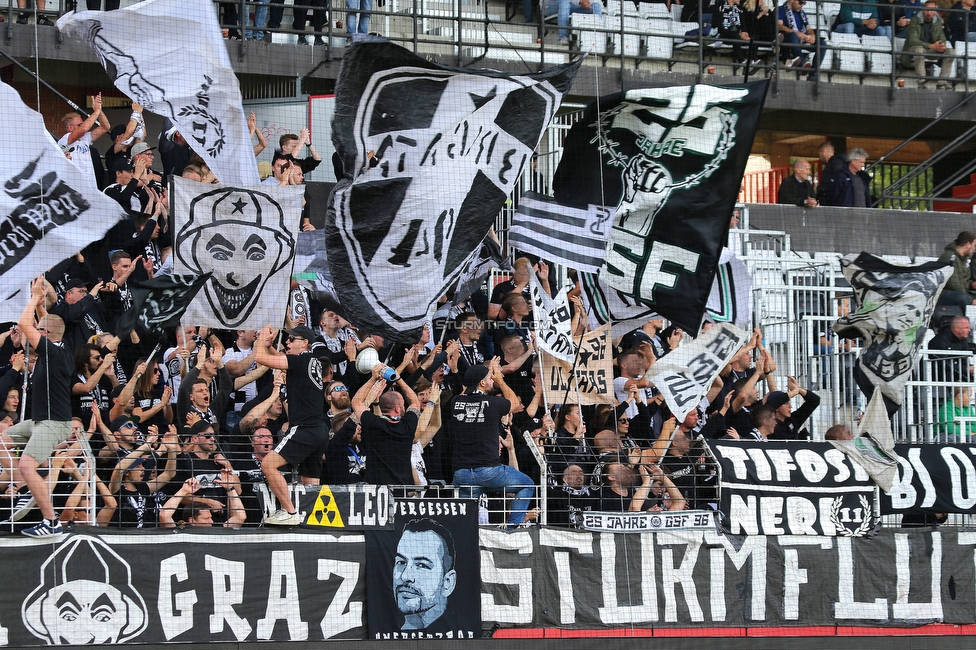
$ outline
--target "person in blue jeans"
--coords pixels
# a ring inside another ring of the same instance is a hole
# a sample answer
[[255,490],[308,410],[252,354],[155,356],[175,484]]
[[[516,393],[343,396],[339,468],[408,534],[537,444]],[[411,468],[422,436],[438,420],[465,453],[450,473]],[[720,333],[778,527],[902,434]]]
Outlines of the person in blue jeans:
[[[445,420],[450,440],[454,440],[453,485],[460,488],[461,498],[478,498],[484,489],[503,490],[508,494],[514,494],[508,523],[510,528],[520,526],[525,520],[527,508],[534,491],[532,479],[515,468],[500,462],[499,451],[502,429],[501,420],[520,402],[516,394],[504,381],[499,358],[495,357],[488,366],[474,364],[465,373],[463,379],[465,391],[448,402]],[[503,396],[488,394],[497,387]]]
[[559,43],[565,45],[569,44],[569,32],[568,27],[571,13],[584,13],[603,16],[603,6],[600,0],[549,0],[545,6],[545,17],[557,16],[557,23],[559,27]]
[[347,33],[351,35],[356,33],[365,34],[369,33],[370,16],[373,0],[346,0],[346,6],[348,10],[358,11],[358,13],[347,13],[346,20]]
[[245,38],[260,40],[264,38],[264,32],[263,30],[266,25],[269,11],[268,0],[259,0],[258,4],[252,6],[253,12],[253,21],[251,21],[251,28],[245,30]]

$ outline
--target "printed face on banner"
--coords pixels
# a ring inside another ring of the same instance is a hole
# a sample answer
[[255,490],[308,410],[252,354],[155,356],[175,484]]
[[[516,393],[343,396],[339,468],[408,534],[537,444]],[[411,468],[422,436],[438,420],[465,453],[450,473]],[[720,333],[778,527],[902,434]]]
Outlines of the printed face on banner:
[[34,635],[52,645],[70,644],[74,645],[124,643],[141,634],[148,624],[148,613],[144,599],[131,585],[131,569],[125,561],[101,541],[92,537],[78,535],[63,545],[41,566],[39,586],[27,597],[22,610],[24,624]]
[[225,327],[234,328],[244,322],[254,309],[268,280],[286,267],[293,257],[295,244],[290,228],[286,225],[281,207],[271,196],[262,192],[232,188],[206,192],[191,200],[187,224],[177,233],[174,251],[184,270],[197,274],[212,272],[212,276],[204,286],[204,293],[214,313]]
[[[601,115],[596,125],[597,145],[609,165],[621,168],[623,192],[616,214],[605,266],[600,278],[610,286],[627,294],[649,299],[656,284],[674,287],[673,275],[660,273],[658,264],[642,264],[651,254],[645,247],[658,213],[674,191],[692,189],[709,178],[721,165],[736,144],[737,112],[717,104],[742,101],[748,94],[747,90],[696,85],[689,86],[628,91],[622,102]],[[699,256],[693,251],[679,249],[666,254],[663,259],[674,260],[688,271],[696,271]],[[629,131],[636,140],[636,154],[627,156],[612,132]]]
[[515,186],[524,166],[559,101],[559,94],[548,84],[517,78],[498,78],[400,66],[372,75],[362,95],[355,120],[355,134],[359,152],[374,151],[379,164],[362,172],[336,199],[336,226],[364,295],[377,315],[403,323],[403,329],[420,326],[432,305],[418,302],[416,292],[404,291],[400,278],[423,278],[433,289],[427,293],[434,299],[446,292],[466,258],[488,230],[499,207]]
[[450,556],[446,542],[435,530],[404,531],[398,544],[393,570],[393,585],[398,608],[404,616],[403,629],[426,629],[446,611],[448,598],[454,590],[457,576],[453,566],[454,558]]

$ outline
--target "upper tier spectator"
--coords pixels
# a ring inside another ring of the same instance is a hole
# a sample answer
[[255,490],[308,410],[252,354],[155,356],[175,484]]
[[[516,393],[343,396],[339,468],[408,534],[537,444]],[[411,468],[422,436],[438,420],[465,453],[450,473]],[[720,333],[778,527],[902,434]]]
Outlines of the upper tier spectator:
[[801,159],[796,161],[793,166],[793,173],[782,181],[778,191],[777,202],[781,204],[786,204],[807,207],[814,207],[818,205],[815,189],[810,178],[811,168],[809,162]]
[[[812,63],[807,60],[807,55],[811,53],[817,41],[816,33],[812,26],[806,13],[803,9],[804,0],[789,0],[778,8],[777,23],[779,32],[783,35],[783,51],[788,58],[787,65],[791,66],[812,67]],[[823,58],[825,50],[821,49],[819,57]],[[802,45],[811,46],[805,50]]]
[[946,29],[948,38],[954,42],[963,41],[967,41],[971,42],[976,41],[976,12],[971,11],[974,5],[974,0],[961,0],[953,4],[946,20]]
[[953,272],[938,299],[938,305],[954,305],[964,308],[969,305],[976,305],[976,284],[973,280],[971,272],[971,259],[976,249],[976,235],[968,231],[962,231],[954,241],[946,245],[944,251],[937,261],[952,264]]
[[867,0],[858,4],[843,4],[833,26],[833,31],[839,33],[855,34],[860,37],[865,35],[880,36],[886,35],[885,31],[880,25],[878,7],[873,0]]
[[[938,12],[935,0],[927,0],[924,10],[915,15],[911,20],[907,30],[907,37],[903,51],[907,53],[901,57],[901,65],[908,70],[913,64],[915,73],[922,78],[918,81],[919,88],[925,84],[927,58],[936,62],[940,67],[940,79],[936,88],[943,89],[948,87],[948,80],[951,76],[954,50],[947,46],[943,22]],[[932,55],[938,58],[931,59]]]
[[867,152],[860,148],[855,148],[842,157],[848,162],[843,166],[839,166],[834,173],[821,179],[821,184],[824,188],[823,196],[820,200],[821,204],[827,206],[854,207],[872,207],[873,202],[870,193],[870,186],[871,178],[864,170],[867,156]]

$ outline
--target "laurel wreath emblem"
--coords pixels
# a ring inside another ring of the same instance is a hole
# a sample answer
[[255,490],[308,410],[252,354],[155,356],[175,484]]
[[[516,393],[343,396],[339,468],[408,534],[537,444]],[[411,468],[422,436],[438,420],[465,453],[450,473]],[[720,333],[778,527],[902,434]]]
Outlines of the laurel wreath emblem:
[[215,157],[220,154],[226,141],[225,135],[221,123],[205,109],[199,106],[184,106],[178,114],[180,117],[191,116],[199,117],[205,119],[209,124],[213,126],[216,132],[217,138],[207,150],[210,156]]
[[839,496],[835,498],[831,504],[829,514],[829,518],[831,522],[840,536],[849,537],[859,537],[864,535],[872,528],[873,512],[866,495],[859,495],[859,500],[865,514],[864,518],[859,526],[853,530],[849,529],[839,520],[839,512],[843,503],[843,498]]

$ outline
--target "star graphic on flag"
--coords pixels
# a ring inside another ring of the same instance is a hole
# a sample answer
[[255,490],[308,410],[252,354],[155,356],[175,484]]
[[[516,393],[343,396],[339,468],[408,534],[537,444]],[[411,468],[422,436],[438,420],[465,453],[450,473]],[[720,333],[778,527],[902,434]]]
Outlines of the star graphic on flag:
[[579,351],[579,359],[583,366],[585,367],[589,362],[590,357],[592,356],[592,352],[590,350],[582,348]]
[[479,95],[475,93],[469,92],[469,95],[477,110],[497,96],[497,86],[496,84],[487,95]]
[[243,208],[249,205],[241,199],[239,197],[238,200],[232,204],[234,207],[232,214],[240,212],[243,215]]

